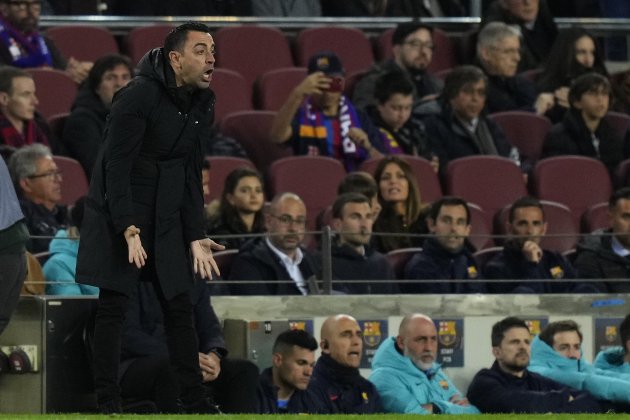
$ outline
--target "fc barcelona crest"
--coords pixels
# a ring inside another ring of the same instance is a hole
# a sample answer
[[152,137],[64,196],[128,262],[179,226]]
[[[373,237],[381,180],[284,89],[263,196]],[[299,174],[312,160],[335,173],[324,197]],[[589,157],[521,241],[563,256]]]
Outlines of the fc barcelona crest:
[[440,321],[439,324],[438,339],[441,345],[449,347],[452,346],[456,343],[457,339],[457,334],[456,321]]
[[365,344],[370,347],[377,347],[381,343],[382,339],[381,325],[381,321],[365,321],[363,328],[363,339]]
[[612,343],[616,342],[617,340],[617,326],[613,325],[607,325],[605,329],[605,337],[607,342]]

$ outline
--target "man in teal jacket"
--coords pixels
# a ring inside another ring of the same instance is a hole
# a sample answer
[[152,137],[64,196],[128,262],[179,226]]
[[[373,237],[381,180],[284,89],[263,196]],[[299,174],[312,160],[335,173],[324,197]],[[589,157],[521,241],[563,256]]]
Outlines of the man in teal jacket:
[[400,324],[398,336],[389,338],[383,342],[375,354],[372,364],[372,373],[369,379],[376,387],[380,395],[385,411],[409,414],[479,414],[478,409],[470,404],[460,391],[454,386],[435,361],[437,354],[437,330],[431,318],[422,314],[406,315]]
[[619,333],[621,345],[605,349],[599,352],[596,357],[594,362],[594,366],[599,369],[612,371],[624,374],[630,374],[630,315],[627,315],[619,326]]
[[[585,360],[581,350],[582,334],[577,323],[570,320],[549,323],[533,341],[532,346],[532,358],[530,366],[530,370],[574,388],[587,391],[596,398],[626,405],[630,403],[630,374],[618,373],[613,371],[597,369]],[[628,406],[620,408],[626,410]]]

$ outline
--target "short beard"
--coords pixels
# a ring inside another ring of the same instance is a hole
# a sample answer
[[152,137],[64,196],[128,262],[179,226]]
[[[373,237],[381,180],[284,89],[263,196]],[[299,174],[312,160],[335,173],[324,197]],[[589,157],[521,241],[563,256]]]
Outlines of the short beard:
[[404,356],[408,357],[416,367],[422,371],[427,371],[433,368],[433,363],[435,362],[435,358],[430,362],[423,362],[421,358],[417,356],[417,358],[410,353],[407,348],[404,348]]

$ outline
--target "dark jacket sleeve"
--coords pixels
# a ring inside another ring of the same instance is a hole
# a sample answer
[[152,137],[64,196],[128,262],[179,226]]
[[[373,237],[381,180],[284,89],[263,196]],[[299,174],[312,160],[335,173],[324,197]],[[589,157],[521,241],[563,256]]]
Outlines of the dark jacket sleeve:
[[192,294],[194,309],[195,325],[199,343],[199,351],[203,353],[207,353],[212,349],[216,349],[220,352],[222,356],[226,356],[227,352],[220,322],[211,304],[210,297],[210,286],[204,281],[197,281]]
[[380,133],[378,129],[372,122],[368,115],[364,111],[357,110],[358,115],[362,128],[367,134],[371,144],[375,148],[382,153],[388,153],[382,141]]
[[562,123],[558,123],[552,127],[552,129],[548,134],[543,144],[542,158],[555,156],[568,155],[576,155],[580,153],[575,142],[567,133]]
[[[204,210],[204,201],[202,181],[202,172],[204,156],[202,148],[202,141],[207,140],[207,137],[197,138],[193,152],[189,155],[189,159],[186,165],[186,176],[185,193],[182,208],[182,213],[181,218],[184,231],[184,237],[187,245],[193,241],[205,238],[203,208]],[[207,130],[209,134],[209,126]]]
[[45,36],[44,35],[44,40],[48,48],[52,58],[53,68],[60,70],[66,70],[67,66],[67,60],[51,39]]
[[[270,291],[264,281],[270,278],[265,267],[263,267],[260,262],[256,260],[252,255],[238,255],[233,262],[229,279],[234,281],[229,284],[229,288],[232,295],[269,295]],[[252,283],[239,284],[238,280],[255,281]]]
[[522,413],[575,412],[601,412],[598,402],[587,393],[571,389],[555,382],[539,376],[539,380],[544,381],[546,390],[530,390],[510,387],[498,374],[488,369],[483,369],[475,377],[469,387],[467,396],[470,402],[482,412],[489,413]]

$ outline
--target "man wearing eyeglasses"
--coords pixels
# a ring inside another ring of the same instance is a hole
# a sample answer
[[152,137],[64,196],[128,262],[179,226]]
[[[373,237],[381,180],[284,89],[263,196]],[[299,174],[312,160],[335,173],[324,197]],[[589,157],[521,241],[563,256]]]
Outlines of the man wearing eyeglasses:
[[82,82],[93,64],[90,62],[81,62],[72,57],[66,59],[56,47],[53,42],[38,32],[40,15],[42,7],[41,0],[0,0],[0,63],[22,68],[33,68],[46,67],[64,70],[78,83]]
[[[314,287],[309,287],[309,279],[318,275],[320,271],[319,264],[314,256],[307,250],[301,247],[305,234],[307,221],[306,216],[306,207],[300,197],[292,193],[282,193],[274,198],[268,211],[265,215],[265,222],[268,233],[266,237],[253,239],[247,242],[240,250],[232,265],[230,276],[231,281],[230,290],[232,294],[241,295],[307,295],[315,292]],[[250,282],[245,282],[238,284],[238,280]]]
[[376,106],[377,102],[374,93],[375,81],[384,73],[394,71],[401,71],[410,78],[414,86],[413,100],[414,104],[434,98],[442,91],[443,81],[426,71],[432,61],[434,50],[434,45],[432,35],[432,28],[424,24],[416,22],[406,22],[398,25],[392,36],[392,49],[393,57],[385,62],[376,64],[356,85],[354,90],[353,101],[356,106],[361,109],[366,109],[369,105]]
[[18,149],[9,160],[9,170],[20,199],[20,204],[25,217],[26,223],[31,236],[45,236],[45,238],[31,239],[26,248],[32,253],[44,252],[48,250],[49,243],[58,230],[67,227],[69,220],[67,208],[60,204],[61,198],[61,191],[62,175],[54,161],[48,147],[40,144],[35,144]]

